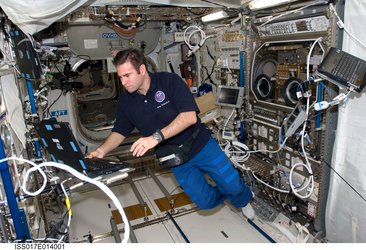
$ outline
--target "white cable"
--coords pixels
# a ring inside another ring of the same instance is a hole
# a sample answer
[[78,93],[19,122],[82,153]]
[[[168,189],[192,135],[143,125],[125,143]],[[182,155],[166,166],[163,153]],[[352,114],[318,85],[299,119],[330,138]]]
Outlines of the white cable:
[[252,174],[254,178],[263,184],[270,188],[282,193],[290,193],[290,191],[288,190],[283,190],[275,187],[263,181],[258,177],[255,175],[254,171],[251,171]]
[[[314,189],[314,180],[313,173],[311,167],[304,145],[304,139],[306,126],[306,122],[308,118],[309,114],[310,104],[310,94],[306,95],[307,100],[306,109],[306,118],[304,124],[303,122],[303,127],[301,135],[301,145],[302,151],[304,155],[305,160],[305,164],[303,163],[298,163],[293,165],[290,171],[289,181],[291,189],[296,196],[303,199],[309,198],[312,194]],[[300,166],[304,166],[307,169],[309,176],[306,183],[302,185],[301,189],[297,189],[293,184],[292,179],[294,172],[295,169]],[[310,49],[307,58],[307,80],[310,80],[310,58],[313,50],[316,44],[320,44],[319,45],[323,51],[323,53],[322,58],[324,54],[324,49],[321,44],[322,38],[323,37],[319,37],[319,38],[315,40]],[[308,191],[306,195],[301,195],[300,192],[304,190],[304,189],[308,188],[309,190]],[[309,189],[309,185],[310,185],[310,189]]]
[[[120,213],[125,224],[125,232],[124,237],[121,243],[127,243],[129,239],[130,231],[128,219],[124,211],[120,202],[113,192],[103,183],[90,178],[80,173],[74,169],[64,164],[53,162],[44,162],[40,164],[36,164],[28,160],[18,157],[13,156],[6,158],[0,160],[0,163],[5,161],[12,160],[16,160],[25,162],[33,166],[29,169],[28,169],[24,178],[22,187],[24,192],[29,195],[35,196],[41,193],[44,189],[46,185],[47,181],[45,174],[41,168],[43,167],[50,166],[64,170],[68,172],[76,177],[81,180],[95,185],[101,189],[113,202]],[[40,189],[34,192],[29,192],[26,188],[26,186],[30,173],[38,170],[43,177],[43,183]]]
[[[247,153],[249,149],[245,144],[237,141],[230,142],[228,142],[223,150],[229,159],[233,161],[238,164],[242,162],[243,162],[247,161],[250,155]],[[243,154],[243,156],[239,156],[238,154]]]
[[[208,38],[211,38],[215,36],[213,35],[206,36],[206,34],[199,26],[195,25],[191,25],[185,29],[183,35],[184,41],[189,48],[188,56],[192,55],[194,53],[200,49]],[[201,38],[200,43],[199,41],[198,45],[192,45],[190,42],[190,41],[192,37],[195,33],[199,33]],[[193,31],[189,33],[188,38],[187,35],[188,30],[192,30],[190,29],[194,29]]]
[[[25,175],[22,185],[22,189],[24,193],[31,196],[35,196],[40,194],[44,189],[47,183],[47,179],[46,175],[42,169],[38,165],[31,161],[21,158],[13,156],[11,157],[5,158],[0,160],[0,163],[10,160],[16,160],[25,162],[33,166],[32,168],[28,169]],[[27,181],[29,177],[30,174],[35,171],[39,171],[43,178],[43,183],[40,189],[34,192],[29,192],[26,187]]]
[[237,22],[240,20],[241,22],[242,18],[242,14],[240,13],[238,13],[238,17],[234,19],[230,22],[231,27],[232,26]]
[[72,215],[71,206],[69,199],[69,196],[68,196],[66,191],[63,185],[63,183],[72,179],[73,178],[68,178],[60,183],[61,188],[65,196],[65,201],[67,209],[68,217],[67,227],[64,232],[64,233],[57,243],[59,243],[63,242],[63,239],[68,231],[68,230],[70,227],[71,219]]
[[224,125],[223,129],[223,133],[225,133],[226,128],[229,121],[230,121],[231,117],[234,113],[235,112],[235,108],[233,108],[231,113],[227,119]]
[[229,61],[228,56],[226,60],[227,60],[227,65],[226,66],[228,67],[226,67],[231,75],[234,73],[232,72],[229,66]]
[[344,30],[349,36],[355,40],[362,46],[365,48],[366,48],[366,45],[360,40],[356,37],[350,32],[349,31],[345,26],[343,21],[341,19],[336,11],[336,10],[333,5],[332,3],[329,5],[331,9],[335,15],[337,17],[338,21],[337,23],[340,29],[344,29]]
[[[198,26],[194,25],[188,27],[184,30],[183,35],[184,41],[191,51],[195,46],[191,45],[190,43],[190,39],[191,37],[189,33],[188,38],[187,35],[188,30],[192,29],[196,29],[190,33],[194,33],[195,33],[201,30]],[[202,32],[200,34],[201,36],[201,40],[202,38]]]
[[[249,148],[245,144],[235,141],[232,143],[234,147],[237,151],[233,151],[230,147],[231,147],[230,143],[226,144],[225,148],[222,148],[227,156],[231,159],[238,162],[244,162],[248,160],[250,156],[251,153],[264,152],[272,153],[276,153],[280,151],[282,149],[286,142],[288,138],[287,136],[279,147],[278,149],[274,151],[268,150],[264,150],[258,149],[260,150],[249,151]],[[236,155],[234,156],[231,154],[239,154],[237,153],[242,153],[245,155],[241,156],[242,157]]]
[[323,46],[321,44],[322,39],[324,38],[320,37],[316,39],[312,45],[309,51],[307,58],[307,62],[306,75],[306,79],[309,80],[310,76],[310,60],[312,52],[316,44],[320,44],[319,45],[323,52],[321,60],[322,60],[325,52]]
[[[313,192],[314,188],[314,179],[313,174],[310,163],[307,156],[304,145],[304,136],[306,127],[306,123],[308,116],[310,106],[309,104],[310,100],[310,96],[307,97],[306,114],[306,119],[303,125],[303,127],[301,137],[301,143],[302,151],[304,155],[305,161],[306,164],[302,163],[298,163],[292,166],[291,170],[290,171],[289,181],[292,192],[298,197],[304,199],[309,198]],[[292,177],[294,173],[295,168],[299,167],[297,166],[303,166],[307,169],[309,176],[305,185],[304,183],[302,188],[296,190],[292,182]],[[309,188],[309,184],[310,186],[311,184],[310,189],[306,195],[301,195],[298,193],[302,191],[306,188]]]
[[[304,149],[304,137],[303,135],[301,140],[302,144],[302,149],[305,155],[306,163],[308,164],[299,163],[295,164],[291,169],[289,175],[289,181],[292,192],[298,197],[304,199],[310,197],[313,191],[314,187],[314,182],[312,170]],[[238,162],[242,161],[246,161],[249,157],[250,153],[259,152],[263,152],[276,153],[280,151],[283,147],[287,141],[288,137],[286,137],[283,142],[277,150],[273,151],[268,150],[264,150],[246,151],[248,147],[244,145],[243,150],[234,151],[230,150],[230,144],[226,145],[224,151],[225,153],[235,165],[245,170],[249,170],[243,166]],[[294,170],[300,166],[304,166],[307,170],[310,176],[307,182],[299,189],[296,187],[294,187],[292,179],[293,178]],[[254,171],[251,171],[256,180],[260,182],[270,188],[283,193],[290,193],[290,190],[283,190],[275,187],[265,182],[260,179],[255,175]],[[309,193],[305,196],[298,194],[303,190],[309,187],[311,184]],[[243,157],[234,156],[232,155],[237,153],[246,153]],[[303,134],[306,127],[306,123],[304,123],[303,130]],[[306,99],[309,100],[309,98]]]

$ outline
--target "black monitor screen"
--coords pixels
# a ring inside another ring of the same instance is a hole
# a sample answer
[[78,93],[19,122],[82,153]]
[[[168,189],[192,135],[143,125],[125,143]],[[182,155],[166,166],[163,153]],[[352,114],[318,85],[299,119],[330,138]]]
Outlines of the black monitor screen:
[[239,93],[239,89],[221,89],[219,97],[219,103],[227,104],[236,105],[238,98]]
[[240,107],[242,103],[243,94],[243,90],[245,90],[241,87],[235,87],[221,86],[218,88],[217,99],[217,103],[218,105],[234,107]]

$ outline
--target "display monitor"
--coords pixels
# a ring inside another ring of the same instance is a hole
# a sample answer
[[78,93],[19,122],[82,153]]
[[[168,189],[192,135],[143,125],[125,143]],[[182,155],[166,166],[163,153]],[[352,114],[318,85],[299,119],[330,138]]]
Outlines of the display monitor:
[[217,105],[231,107],[236,108],[240,108],[243,102],[244,91],[244,87],[230,86],[219,85],[217,89],[216,103]]

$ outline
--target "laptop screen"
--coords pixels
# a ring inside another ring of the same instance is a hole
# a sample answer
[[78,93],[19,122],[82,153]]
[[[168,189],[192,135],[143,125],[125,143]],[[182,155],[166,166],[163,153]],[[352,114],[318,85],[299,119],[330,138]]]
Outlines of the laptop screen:
[[85,158],[81,151],[77,142],[69,127],[68,123],[60,122],[56,122],[52,119],[48,120],[43,120],[35,126],[40,136],[42,144],[47,150],[50,155],[52,161],[65,164],[71,167],[80,172],[88,172],[87,168],[84,161]]

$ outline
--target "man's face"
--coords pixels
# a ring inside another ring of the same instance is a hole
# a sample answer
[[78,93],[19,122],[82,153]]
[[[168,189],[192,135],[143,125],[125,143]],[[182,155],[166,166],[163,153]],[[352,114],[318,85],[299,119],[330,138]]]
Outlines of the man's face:
[[116,67],[117,73],[121,81],[121,83],[129,93],[132,93],[138,90],[139,90],[143,83],[145,73],[144,69],[144,65],[140,65],[140,72],[138,73],[132,64],[128,61],[126,61],[126,62]]

